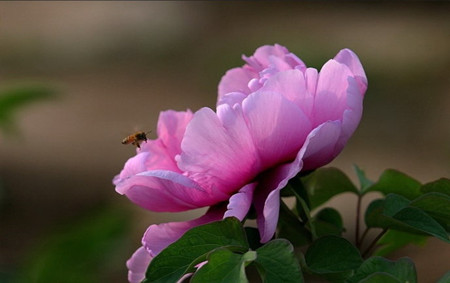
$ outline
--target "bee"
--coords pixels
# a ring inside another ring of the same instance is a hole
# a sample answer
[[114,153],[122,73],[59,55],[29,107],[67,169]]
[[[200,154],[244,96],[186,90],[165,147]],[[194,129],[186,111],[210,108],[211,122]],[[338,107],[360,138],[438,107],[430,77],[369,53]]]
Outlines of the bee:
[[136,146],[136,147],[140,149],[140,144],[145,141],[146,143],[147,141],[147,134],[151,133],[149,132],[138,131],[140,132],[137,132],[128,136],[122,140],[122,144],[131,144]]

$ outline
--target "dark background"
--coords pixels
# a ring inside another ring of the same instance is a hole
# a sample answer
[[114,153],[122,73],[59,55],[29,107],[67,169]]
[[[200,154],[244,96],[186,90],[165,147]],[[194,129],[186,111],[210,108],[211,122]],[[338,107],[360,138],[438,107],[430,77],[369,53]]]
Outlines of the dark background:
[[[360,126],[342,153],[330,166],[338,167],[353,177],[352,164],[357,164],[375,181],[385,168],[396,168],[425,183],[450,174],[450,81],[448,77],[450,66],[450,5],[446,3],[276,3],[255,1],[247,3],[233,2],[0,2],[0,89],[16,85],[39,82],[57,90],[57,97],[26,107],[14,117],[19,129],[13,134],[0,133],[0,282],[42,282],[42,267],[37,262],[46,258],[64,273],[64,266],[74,266],[86,272],[92,282],[126,282],[125,261],[138,246],[143,233],[149,224],[164,221],[178,221],[199,215],[199,211],[177,214],[146,212],[115,192],[110,180],[121,170],[125,161],[134,154],[133,147],[119,144],[123,137],[136,130],[155,130],[159,112],[168,109],[181,110],[215,106],[218,82],[227,69],[243,65],[240,54],[251,55],[260,45],[280,43],[301,58],[308,66],[319,68],[341,49],[348,47],[357,53],[365,68],[369,81],[363,116]],[[429,240],[425,247],[406,247],[391,258],[408,255],[416,261],[420,282],[433,282],[449,269],[450,246],[436,240]],[[349,238],[353,234],[355,196],[342,196],[330,202],[344,213]],[[93,246],[76,254],[69,243],[84,237]],[[74,262],[65,263],[69,256]]]

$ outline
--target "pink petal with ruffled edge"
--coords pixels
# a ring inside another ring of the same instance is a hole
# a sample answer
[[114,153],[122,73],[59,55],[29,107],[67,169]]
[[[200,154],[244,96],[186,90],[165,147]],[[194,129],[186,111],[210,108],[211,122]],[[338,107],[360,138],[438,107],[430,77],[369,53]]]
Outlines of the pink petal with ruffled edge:
[[146,152],[142,152],[133,157],[129,159],[128,159],[119,175],[115,176],[113,180],[113,184],[116,185],[116,191],[121,194],[125,193],[124,192],[123,189],[119,186],[118,185],[124,180],[139,173],[143,172],[147,170],[146,163],[147,159],[149,159],[151,155],[150,153]]
[[301,109],[278,93],[270,92],[257,92],[248,96],[243,102],[243,110],[251,135],[256,146],[263,165],[264,170],[274,165],[294,159],[297,153],[303,144],[308,134],[311,130],[311,124],[307,116],[303,113]]
[[218,101],[220,102],[223,97],[227,94],[231,92],[239,92],[244,94],[248,94],[251,92],[248,86],[248,82],[252,79],[258,77],[257,73],[253,71],[248,68],[234,68],[226,72],[226,73],[222,78],[218,86]]
[[349,68],[345,65],[333,60],[329,60],[322,68],[319,75],[313,110],[314,121],[314,125],[317,126],[329,120],[341,120],[344,112],[347,107],[347,100],[348,78],[353,76]]
[[148,228],[143,237],[142,240],[143,245],[152,256],[156,256],[160,252],[168,246],[179,239],[184,233],[194,227],[198,226],[222,219],[225,211],[225,206],[221,205],[219,206],[211,207],[206,213],[206,214],[196,219],[185,222],[174,222],[159,224],[152,225]]
[[221,105],[222,104],[227,104],[231,106],[233,106],[236,104],[241,104],[244,98],[245,99],[247,96],[248,95],[243,93],[237,92],[231,92],[233,93],[229,93],[226,95],[221,97],[219,101],[218,99],[217,107]]
[[252,138],[247,128],[240,105],[237,105],[233,108],[226,104],[218,106],[217,114],[208,108],[204,108],[195,113],[194,117],[187,129],[182,144],[182,153],[177,158],[179,168],[187,172],[188,176],[200,184],[205,189],[212,194],[216,191],[221,191],[230,195],[245,184],[255,176],[261,167]]
[[298,57],[293,54],[289,52],[287,48],[278,44],[272,45],[268,45],[262,46],[256,49],[253,56],[248,57],[242,56],[243,60],[247,61],[247,64],[256,70],[260,71],[268,67],[272,64],[275,57],[282,59],[287,63],[293,68],[298,65],[303,66],[305,65]]
[[[304,164],[305,169],[313,169],[327,164],[335,158],[341,151],[359,124],[362,114],[364,93],[361,93],[358,83],[354,77],[350,76],[347,79],[347,86],[345,96],[345,109],[336,122],[329,121],[322,125],[321,125],[310,134],[316,136],[304,158],[305,166]],[[321,132],[316,132],[320,129]]]
[[309,170],[317,168],[327,164],[333,160],[340,151],[341,150],[337,151],[336,148],[338,141],[342,131],[342,125],[341,121],[330,121],[323,124],[316,128],[309,134],[306,142],[302,149],[303,153],[304,170]]
[[253,192],[256,186],[256,183],[252,183],[247,185],[242,188],[235,194],[230,197],[229,203],[227,207],[227,210],[224,215],[224,218],[229,217],[235,217],[242,221],[245,217],[249,210],[252,203],[253,197]]
[[181,152],[181,142],[185,132],[187,125],[191,120],[194,114],[189,110],[185,112],[178,112],[171,110],[160,113],[158,121],[158,137],[163,143],[167,151],[169,157],[173,160],[175,156]]
[[171,110],[160,112],[157,126],[158,138],[155,140],[150,140],[141,144],[141,149],[136,151],[140,154],[146,152],[150,153],[150,154],[145,162],[146,171],[155,170],[168,170],[181,173],[175,162],[174,157],[181,152],[181,142],[187,125],[192,118],[193,114],[190,110],[178,112]]
[[218,190],[206,191],[197,183],[191,179],[183,175],[174,172],[162,170],[154,170],[140,173],[125,180],[118,184],[116,188],[122,193],[126,195],[130,200],[144,208],[153,211],[177,212],[211,205],[228,199],[230,196]]
[[287,100],[291,101],[297,105],[307,116],[310,115],[313,105],[315,88],[313,92],[309,92],[306,85],[304,73],[298,70],[287,70],[289,71],[280,72],[270,78],[260,90],[262,92],[266,91],[270,91],[278,93],[284,96]]
[[143,247],[141,247],[135,251],[131,257],[127,262],[126,265],[129,271],[128,272],[128,281],[131,283],[139,283],[145,278],[145,274],[149,264],[152,259],[152,257],[148,251]]
[[358,81],[359,87],[361,93],[364,94],[367,88],[368,83],[366,75],[361,63],[358,57],[354,52],[349,49],[343,49],[335,56],[334,60],[335,60],[349,67],[349,68],[354,75],[357,81]]

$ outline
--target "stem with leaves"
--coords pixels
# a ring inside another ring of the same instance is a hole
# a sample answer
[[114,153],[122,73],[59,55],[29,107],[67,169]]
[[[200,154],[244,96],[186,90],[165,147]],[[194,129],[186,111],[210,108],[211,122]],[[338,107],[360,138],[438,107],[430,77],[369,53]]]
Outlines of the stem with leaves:
[[381,238],[388,230],[389,229],[383,229],[372,241],[370,244],[362,254],[363,257],[365,258],[375,246],[376,244]]

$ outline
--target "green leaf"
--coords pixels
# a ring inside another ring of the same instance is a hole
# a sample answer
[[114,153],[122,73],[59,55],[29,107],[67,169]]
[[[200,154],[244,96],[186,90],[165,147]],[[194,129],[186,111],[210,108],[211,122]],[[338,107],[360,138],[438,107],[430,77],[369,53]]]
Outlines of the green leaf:
[[276,283],[280,282],[293,283],[300,283],[304,281],[299,263],[293,251],[294,250],[291,244],[286,239],[276,239],[267,243],[263,246],[257,249],[257,258],[255,262],[257,265],[258,270],[262,278],[264,283]]
[[435,220],[430,216],[421,210],[417,208],[413,207],[406,207],[394,215],[393,218],[418,230],[434,236],[446,242],[450,243],[449,235],[443,227]]
[[428,234],[436,237],[444,241],[449,242],[448,234],[443,226],[425,212],[415,207],[408,206],[403,197],[391,193],[385,200],[376,200],[371,203],[366,210],[365,219],[366,225],[369,227],[377,227],[385,229],[393,229],[418,234]]
[[436,283],[446,283],[450,282],[450,271],[448,271],[443,277],[439,279]]
[[[416,272],[414,264],[410,259],[406,258],[401,258],[396,261],[391,261],[381,257],[377,256],[368,259],[360,266],[356,272],[352,277],[348,279],[347,283],[368,282],[402,282],[417,283],[417,279]],[[376,281],[382,279],[388,281]]]
[[302,178],[305,187],[307,191],[311,207],[313,209],[319,206],[327,201],[333,197],[339,194],[346,192],[350,192],[358,194],[358,190],[347,176],[343,172],[336,168],[320,168],[306,177]]
[[419,232],[418,230],[412,229],[408,226],[399,222],[392,218],[385,215],[384,213],[385,203],[385,199],[376,199],[370,203],[366,210],[365,215],[365,222],[367,227],[372,228],[385,228],[383,229],[392,228],[399,229],[404,231],[413,232]]
[[285,238],[289,240],[294,246],[303,246],[310,243],[312,239],[311,232],[304,227],[304,223],[302,223],[292,211],[283,203],[281,203],[280,210],[278,225],[278,229],[277,238]]
[[237,254],[225,248],[219,248],[210,253],[207,258],[208,262],[197,271],[193,276],[191,282],[194,283],[213,282],[222,283],[234,282],[239,283],[244,283],[248,282],[245,272],[245,266],[250,262],[254,261],[257,257],[255,251],[249,251],[243,254]]
[[233,251],[247,252],[249,248],[244,230],[239,220],[233,217],[230,217],[223,220],[192,228],[188,231],[178,240],[159,253],[151,262],[147,270],[145,282],[175,282],[179,279],[186,273],[194,271],[194,266],[199,263],[206,260],[207,255],[214,250],[224,247]]
[[374,182],[370,180],[365,176],[365,172],[356,165],[354,165],[354,169],[356,173],[360,183],[360,189],[362,194],[364,194],[369,187],[374,184]]
[[392,169],[387,169],[389,170],[384,171],[377,182],[368,188],[367,188],[366,192],[378,191],[386,195],[393,193],[400,195],[410,200],[414,199],[421,195],[421,185],[419,182],[403,173]]
[[431,192],[425,194],[414,200],[410,204],[410,206],[418,208],[424,211],[428,214],[432,216],[441,220],[446,223],[450,223],[450,196],[442,193],[435,192]]
[[329,235],[335,235],[340,236],[344,231],[343,222],[342,218],[340,214],[336,209],[332,208],[324,208],[315,215],[313,224],[314,223],[316,230],[316,232],[319,237]]
[[421,191],[424,193],[435,192],[444,194],[448,196],[450,196],[450,179],[444,178],[442,178],[435,181],[425,184],[421,187]]
[[320,238],[311,245],[306,252],[305,259],[307,265],[311,271],[317,274],[321,274],[341,272],[357,269],[363,261],[359,252],[358,249],[345,239],[337,236],[327,236]]
[[359,283],[406,283],[397,279],[393,276],[386,273],[378,272],[379,273],[374,273],[363,279],[358,282]]
[[384,207],[383,214],[390,217],[394,216],[398,212],[406,207],[410,204],[410,200],[406,199],[406,198],[396,194],[391,194],[387,195],[384,203]]
[[60,232],[56,233],[48,238],[43,245],[33,252],[30,263],[19,273],[20,277],[17,282],[26,282],[43,283],[54,282],[77,283],[81,282],[88,283],[103,282],[107,278],[102,278],[102,271],[106,265],[111,266],[123,266],[122,259],[118,258],[116,262],[114,256],[118,251],[118,247],[122,246],[129,226],[129,219],[124,211],[114,208],[101,208],[94,211],[90,211],[89,215],[75,221],[71,221],[69,226],[61,228]]
[[395,230],[388,230],[378,242],[379,247],[374,253],[374,255],[379,256],[384,256],[389,254],[396,250],[397,250],[409,244],[421,245],[425,244],[428,237],[423,235],[419,235]]
[[365,223],[368,228],[373,228],[378,227],[383,228],[387,225],[386,221],[387,217],[383,215],[384,205],[385,200],[383,199],[376,199],[371,202],[368,206],[366,210],[364,220],[365,218]]

